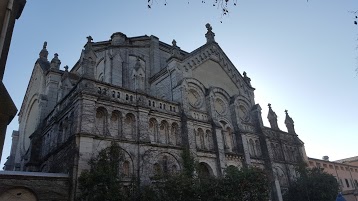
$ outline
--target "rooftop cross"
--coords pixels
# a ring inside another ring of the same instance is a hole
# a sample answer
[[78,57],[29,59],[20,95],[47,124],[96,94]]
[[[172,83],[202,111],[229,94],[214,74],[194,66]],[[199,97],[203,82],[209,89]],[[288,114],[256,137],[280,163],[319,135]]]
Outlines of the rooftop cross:
[[91,43],[93,39],[91,36],[87,36],[89,37],[86,37],[88,41],[86,42]]

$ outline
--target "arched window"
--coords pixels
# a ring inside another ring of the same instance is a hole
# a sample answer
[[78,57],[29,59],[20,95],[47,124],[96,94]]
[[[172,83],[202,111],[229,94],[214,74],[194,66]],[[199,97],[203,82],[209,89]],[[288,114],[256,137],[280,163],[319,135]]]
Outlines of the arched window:
[[207,177],[211,176],[212,172],[212,171],[209,165],[203,162],[202,162],[200,163],[199,164],[198,169],[198,173],[199,177],[202,177],[207,178]]
[[174,122],[173,124],[172,122],[171,129],[171,133],[169,143],[171,144],[180,145],[181,143],[181,136],[179,134],[179,128],[178,124]]
[[123,164],[123,174],[125,177],[129,177],[130,175],[130,165],[129,161],[125,161]]
[[159,142],[158,129],[158,123],[156,119],[152,118],[149,121],[149,132],[151,137],[152,135],[152,139],[155,141],[153,142]]
[[260,157],[262,153],[261,152],[261,146],[259,140],[255,140],[255,145],[257,153],[256,155],[259,157],[259,155]]
[[98,107],[96,113],[96,117],[95,130],[96,134],[102,135],[106,135],[107,121],[107,110],[105,108],[101,107]]
[[228,127],[229,128],[226,128],[225,136],[227,147],[229,151],[233,151],[234,147],[234,138],[233,134],[232,129]]
[[110,119],[111,123],[110,122],[110,127],[112,132],[112,136],[123,136],[122,129],[122,116],[121,112],[120,112],[116,110],[114,111],[113,111]]
[[160,132],[159,130],[160,136],[159,141],[162,143],[166,143],[166,144],[168,143],[169,133],[169,125],[167,121],[163,120],[160,125]]
[[256,156],[255,149],[255,145],[253,140],[251,139],[249,139],[249,144],[248,142],[249,148],[249,153],[251,157],[255,157]]
[[127,113],[129,114],[126,114],[124,121],[124,130],[123,128],[125,136],[128,139],[135,139],[136,134],[135,131],[135,116],[131,113]]

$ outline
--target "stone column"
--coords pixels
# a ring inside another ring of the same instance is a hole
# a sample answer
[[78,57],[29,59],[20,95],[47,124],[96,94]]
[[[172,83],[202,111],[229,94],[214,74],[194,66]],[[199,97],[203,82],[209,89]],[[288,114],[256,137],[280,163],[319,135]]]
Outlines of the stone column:
[[95,126],[95,115],[96,110],[95,105],[96,97],[91,95],[83,94],[82,95],[82,100],[80,104],[81,110],[81,111],[79,115],[80,121],[79,119],[80,123],[81,121],[79,131],[82,135],[82,133],[91,134],[95,131],[93,129]]
[[214,137],[216,142],[217,150],[217,160],[218,164],[217,169],[217,174],[218,176],[222,175],[225,168],[226,168],[225,163],[226,165],[225,154],[224,139],[222,135],[222,130],[219,128],[213,128],[214,134],[215,132]]
[[140,142],[150,142],[149,129],[149,118],[148,113],[149,115],[149,109],[140,107],[138,109],[138,127],[138,132],[139,138],[138,138]]

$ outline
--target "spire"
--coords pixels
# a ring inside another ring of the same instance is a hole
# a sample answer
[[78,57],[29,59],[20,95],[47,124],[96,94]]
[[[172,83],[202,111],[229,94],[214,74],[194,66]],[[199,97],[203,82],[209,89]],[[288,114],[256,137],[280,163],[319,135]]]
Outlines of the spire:
[[87,42],[81,56],[81,63],[80,63],[82,70],[82,76],[92,79],[94,79],[95,72],[94,67],[95,69],[96,59],[97,57],[93,49],[93,41],[92,43],[93,38],[90,36],[87,37]]
[[277,122],[277,117],[276,113],[272,110],[270,102],[268,105],[269,109],[268,115],[267,117],[270,123],[271,128],[274,129],[279,130],[279,128]]
[[172,44],[172,57],[179,58],[180,58],[180,49],[177,45],[177,44],[176,40],[173,39]]
[[295,134],[294,125],[294,121],[292,119],[288,114],[288,110],[285,110],[286,115],[285,122],[287,129],[288,133]]
[[207,29],[207,34],[206,32],[205,36],[207,39],[207,43],[210,43],[215,42],[215,38],[213,37],[215,37],[215,33],[213,31],[212,33],[212,28],[210,24],[208,23],[205,25]]
[[89,37],[85,37],[87,38],[87,42],[85,46],[85,51],[84,49],[85,53],[91,51],[92,49],[92,42],[93,38],[91,36],[87,36]]
[[43,45],[43,49],[40,51],[39,56],[42,60],[43,59],[47,60],[48,52],[46,48],[47,48],[47,42],[45,41]]
[[54,57],[51,61],[50,68],[53,69],[59,70],[61,62],[58,58],[58,54],[56,53],[55,52]]

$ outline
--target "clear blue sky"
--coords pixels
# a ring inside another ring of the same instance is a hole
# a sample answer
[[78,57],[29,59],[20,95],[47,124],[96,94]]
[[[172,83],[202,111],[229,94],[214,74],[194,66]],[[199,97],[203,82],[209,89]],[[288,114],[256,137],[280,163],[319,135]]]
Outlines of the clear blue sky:
[[[216,35],[216,40],[240,72],[246,71],[255,89],[256,102],[263,108],[264,125],[269,126],[267,119],[267,104],[270,102],[279,119],[279,127],[286,131],[284,123],[284,109],[288,110],[295,123],[296,132],[305,144],[307,156],[320,159],[323,155],[329,155],[331,160],[335,160],[358,155],[357,149],[358,135],[358,77],[355,71],[357,64],[358,26],[353,25],[354,15],[348,12],[358,9],[358,2],[354,0],[289,0],[270,0],[266,1],[252,0],[239,0],[237,7],[231,7],[229,17],[221,18],[221,12],[207,0],[205,5],[196,0],[186,1],[168,0],[165,7],[162,0],[156,0],[151,9],[147,9],[146,1],[133,0],[127,1],[110,0],[102,1],[87,0],[37,1],[28,0],[21,17],[16,23],[6,68],[4,82],[18,109],[20,108],[33,67],[44,41],[48,41],[49,61],[57,52],[62,63],[61,68],[66,65],[73,66],[79,57],[87,36],[91,35],[95,41],[108,40],[113,32],[123,32],[129,37],[144,35],[155,35],[162,41],[170,44],[174,38],[182,49],[190,52],[205,43],[206,23],[210,22]],[[18,130],[18,121],[16,116],[8,128],[1,164],[2,168],[10,149],[12,130]]]

